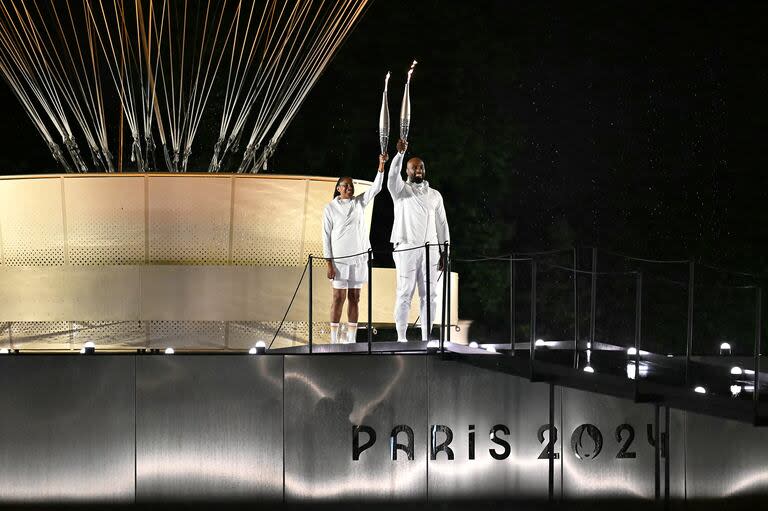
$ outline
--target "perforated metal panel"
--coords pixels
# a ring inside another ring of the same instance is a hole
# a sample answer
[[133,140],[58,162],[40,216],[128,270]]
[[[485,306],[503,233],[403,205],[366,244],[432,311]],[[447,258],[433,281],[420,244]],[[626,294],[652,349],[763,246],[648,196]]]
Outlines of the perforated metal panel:
[[11,347],[10,338],[10,332],[11,322],[0,322],[0,348],[6,348],[6,349]]
[[141,264],[145,261],[144,177],[136,177],[113,179],[106,179],[99,177],[64,179],[69,259],[71,265],[98,265]]
[[3,181],[0,187],[0,223],[2,227],[3,256],[5,264],[11,266],[46,266],[61,265],[65,263],[64,230],[62,206],[61,178],[42,178],[40,179],[24,179]]
[[[277,348],[290,347],[308,344],[308,322],[285,321],[281,327],[279,321],[271,322],[228,322],[228,349],[245,350],[251,348],[259,341],[263,341],[268,347]],[[313,343],[322,344],[330,342],[330,334],[328,322],[313,322]],[[279,326],[279,332],[275,338],[275,334]]]
[[227,326],[228,328],[228,346],[232,349],[248,349],[254,346],[258,341],[262,341],[269,346],[279,325],[279,322],[229,322]]
[[[0,267],[4,266],[5,264],[5,259],[3,247],[2,223],[2,218],[0,218]],[[0,189],[0,200],[3,199],[2,189]]]
[[306,181],[281,179],[236,178],[235,183],[235,193],[233,219],[232,264],[240,264],[270,266],[299,266],[305,262],[301,257],[304,210],[304,199],[306,192]]
[[[284,324],[280,332],[278,339],[292,340],[293,345],[303,345],[308,343],[309,333],[308,322],[302,321],[297,321]],[[313,322],[313,343],[321,344],[330,342],[329,322]],[[279,347],[276,340],[274,347]]]
[[161,348],[172,347],[176,349],[200,349],[221,348],[225,347],[225,323],[217,321],[150,321],[150,330],[149,346],[153,348]]
[[97,349],[126,349],[148,347],[147,335],[149,323],[140,321],[94,321],[92,322],[72,322],[72,343],[74,348],[78,349],[86,342],[90,341],[96,344]]
[[229,236],[231,181],[226,178],[188,176],[182,177],[169,177],[153,176],[148,178],[149,182],[148,206],[149,210],[149,263],[198,264],[202,265],[217,264],[227,264],[229,256]]
[[11,343],[15,349],[69,349],[72,347],[71,340],[71,327],[70,323],[65,321],[45,322],[31,321],[33,322],[13,322],[10,327]]

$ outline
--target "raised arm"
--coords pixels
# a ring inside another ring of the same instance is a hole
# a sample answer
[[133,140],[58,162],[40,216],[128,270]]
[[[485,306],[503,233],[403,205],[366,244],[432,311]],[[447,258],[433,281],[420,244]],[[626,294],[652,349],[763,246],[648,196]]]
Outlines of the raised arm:
[[388,158],[387,154],[379,155],[379,164],[376,176],[371,187],[365,192],[362,195],[363,206],[365,206],[382,190],[385,165]]
[[387,187],[394,200],[398,197],[405,185],[401,175],[403,157],[407,147],[407,142],[400,140],[397,145],[398,151],[394,157],[390,165],[389,174],[387,180]]

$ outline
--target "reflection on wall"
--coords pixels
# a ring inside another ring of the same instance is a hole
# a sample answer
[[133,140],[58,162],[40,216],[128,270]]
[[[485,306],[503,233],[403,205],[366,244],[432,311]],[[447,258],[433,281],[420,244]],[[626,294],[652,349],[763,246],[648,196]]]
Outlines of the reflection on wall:
[[[673,411],[667,430],[664,407],[657,423],[655,406],[538,383],[434,356],[416,355],[94,356],[15,356],[0,356],[0,457],[14,462],[0,465],[0,504],[60,502],[283,501],[294,503],[322,501],[443,501],[469,499],[575,499],[626,498],[648,500],[665,494],[667,478],[672,498],[712,498],[768,494],[768,477],[764,465],[768,452],[767,431],[745,424]],[[669,436],[669,452],[658,442],[662,435]]]

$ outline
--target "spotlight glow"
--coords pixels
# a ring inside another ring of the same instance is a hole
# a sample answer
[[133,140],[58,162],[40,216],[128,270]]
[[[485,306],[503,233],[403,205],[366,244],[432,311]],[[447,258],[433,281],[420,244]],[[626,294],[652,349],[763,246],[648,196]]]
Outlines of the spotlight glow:
[[707,392],[705,388],[701,386],[698,386],[694,388],[694,392],[697,393],[702,394],[706,394]]
[[730,386],[730,390],[731,392],[733,397],[737,397],[742,391],[742,386],[740,385],[732,385]]
[[86,351],[85,347],[81,347],[81,349],[79,351],[80,354],[85,354],[86,352]]
[[88,341],[84,343],[84,348],[89,349],[93,348],[94,350],[96,346],[94,342],[90,341]]
[[265,342],[260,340],[261,341],[257,341],[255,345],[255,348],[265,348],[266,350],[266,346]]
[[[631,347],[627,349],[627,354],[630,355],[635,355],[638,353],[637,352],[636,348],[632,347]],[[641,350],[639,351],[640,355],[647,355],[650,353],[644,350]]]
[[729,343],[725,342],[720,345],[720,350],[729,350],[731,349],[731,345]]
[[252,355],[256,354],[257,352],[256,348],[255,347],[251,347],[248,353]]
[[595,372],[593,367],[590,365],[588,365],[583,368],[583,371],[589,373],[593,373]]
[[534,346],[546,346],[546,342],[542,339],[537,339],[534,344],[536,345]]
[[[635,379],[637,372],[635,368],[635,362],[628,362],[626,368],[627,379]],[[644,378],[647,376],[649,367],[646,363],[640,363],[639,368],[639,374],[640,378]]]
[[737,366],[735,366],[731,368],[730,373],[732,375],[741,375],[743,374],[743,370],[739,367]]
[[174,348],[170,347],[167,347],[164,352],[165,354],[170,355],[174,354],[175,352]]
[[473,341],[469,343],[469,347],[472,348],[478,348],[478,343],[474,341]]

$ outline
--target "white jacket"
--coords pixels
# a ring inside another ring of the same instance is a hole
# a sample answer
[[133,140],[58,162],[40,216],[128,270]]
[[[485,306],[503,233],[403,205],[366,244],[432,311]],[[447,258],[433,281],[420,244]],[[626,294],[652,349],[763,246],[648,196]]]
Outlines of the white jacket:
[[[372,185],[367,191],[348,200],[341,200],[338,196],[325,206],[323,217],[323,253],[325,258],[343,257],[367,251],[371,247],[365,223],[365,208],[383,187],[383,172],[377,172]],[[334,265],[348,265],[364,263],[368,259],[366,255],[356,257],[333,260]]]
[[450,242],[449,228],[441,194],[437,190],[430,188],[427,181],[417,184],[405,181],[401,177],[403,154],[398,152],[393,159],[389,171],[387,186],[393,200],[394,208],[394,221],[390,241],[395,244],[422,245],[426,243],[439,243]]

